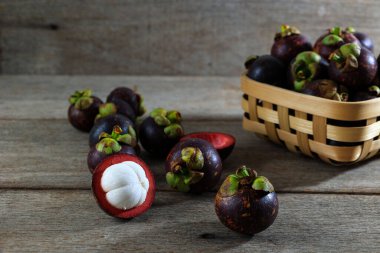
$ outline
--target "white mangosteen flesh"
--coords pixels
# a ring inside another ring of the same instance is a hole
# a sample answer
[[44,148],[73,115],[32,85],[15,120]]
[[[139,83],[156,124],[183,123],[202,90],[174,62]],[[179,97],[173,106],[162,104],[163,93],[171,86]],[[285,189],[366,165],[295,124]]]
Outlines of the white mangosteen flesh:
[[101,180],[101,186],[103,190],[106,194],[106,198],[109,203],[114,207],[119,209],[126,210],[136,207],[142,204],[145,200],[147,196],[147,192],[149,188],[149,182],[145,172],[143,168],[138,164],[134,162],[130,161],[126,161],[118,164],[115,164],[107,168],[103,173]]

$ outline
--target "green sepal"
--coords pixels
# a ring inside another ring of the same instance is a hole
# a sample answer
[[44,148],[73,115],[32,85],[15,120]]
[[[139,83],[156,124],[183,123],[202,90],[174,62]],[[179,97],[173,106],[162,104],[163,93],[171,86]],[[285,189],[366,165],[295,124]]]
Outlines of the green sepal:
[[96,150],[100,152],[102,152],[108,155],[119,152],[121,150],[121,146],[116,140],[109,138],[105,138],[101,140],[96,144]]
[[136,116],[142,116],[144,113],[145,115],[146,109],[143,96],[140,95],[140,101],[138,111],[138,115]]
[[341,46],[340,49],[339,49],[343,57],[348,57],[350,55],[354,55],[352,56],[358,57],[360,56],[361,48],[358,44],[354,43],[349,43]]
[[89,108],[93,102],[92,93],[92,91],[88,89],[80,91],[75,91],[75,93],[69,97],[69,103],[74,105],[76,109],[83,110]]
[[379,96],[380,94],[380,88],[378,86],[374,85],[373,85],[369,87],[368,90],[370,93],[376,96]]
[[95,120],[95,121],[101,118],[103,118],[107,116],[112,115],[117,113],[117,108],[115,104],[113,103],[104,103],[99,106],[99,112],[96,117]]
[[167,173],[166,174],[166,180],[170,187],[175,188],[178,184],[180,180],[180,176],[176,174],[172,173],[174,172],[169,172]]
[[322,40],[322,44],[327,46],[334,45],[335,45],[340,42],[343,42],[343,39],[340,37],[336,35],[332,34],[329,34],[331,35],[328,35]]
[[220,193],[223,195],[221,196],[227,197],[235,195],[238,191],[239,187],[239,178],[235,175],[229,175],[225,180],[221,186],[220,189]]
[[180,113],[177,111],[171,110],[173,111],[168,111],[166,115],[166,118],[172,123],[180,123],[182,121],[182,117]]
[[158,116],[166,116],[167,111],[165,109],[161,108],[156,108],[152,110],[150,114],[150,117],[154,118]]
[[202,170],[204,165],[204,158],[202,152],[199,148],[191,147],[187,147],[181,150],[181,157],[182,161],[186,163],[187,168],[190,170]]
[[352,27],[348,27],[344,30],[348,33],[355,33],[356,31],[356,29]]
[[190,184],[194,184],[198,182],[203,178],[204,174],[203,172],[193,171],[190,170],[188,175],[184,176],[184,183],[188,185]]
[[259,176],[253,181],[252,188],[255,190],[259,190],[268,192],[272,192],[274,191],[274,187],[273,186],[267,178],[263,176]]
[[334,27],[330,29],[330,34],[332,34],[337,36],[341,36],[342,34],[342,28],[340,27]]
[[172,124],[170,125],[165,127],[164,129],[164,133],[170,138],[177,138],[183,136],[184,132],[182,126],[178,124]]

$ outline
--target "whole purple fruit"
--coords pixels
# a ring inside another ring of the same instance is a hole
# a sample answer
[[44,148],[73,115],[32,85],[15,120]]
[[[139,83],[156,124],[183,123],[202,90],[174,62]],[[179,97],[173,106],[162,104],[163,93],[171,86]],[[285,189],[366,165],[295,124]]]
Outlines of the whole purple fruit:
[[312,46],[308,39],[295,27],[290,26],[286,25],[281,25],[281,32],[276,34],[274,39],[274,43],[271,49],[271,55],[279,59],[287,66],[291,61],[294,58],[300,53],[304,51],[312,51]]
[[279,203],[274,188],[267,178],[262,176],[257,176],[257,172],[242,165],[235,174],[229,175],[225,180],[216,195],[215,202],[215,210],[219,219],[225,226],[234,231],[245,234],[253,235],[266,229],[274,223],[278,213]]
[[180,139],[184,133],[183,128],[181,124],[182,119],[181,114],[177,111],[168,111],[162,108],[156,108],[150,113],[149,117],[145,119],[142,123],[139,128],[139,136],[141,144],[145,150],[154,156],[159,157],[164,157],[168,154],[171,149]]
[[212,144],[204,140],[194,138],[196,139],[189,139],[179,142],[170,152],[166,159],[165,167],[166,169],[166,181],[171,187],[182,192],[188,192],[199,193],[211,190],[219,181],[222,169],[222,161],[216,149],[212,145]]
[[330,57],[331,60],[329,68],[329,74],[330,78],[339,84],[345,86],[351,91],[365,90],[371,85],[377,73],[378,65],[375,56],[366,48],[362,47],[355,43],[350,43],[342,46],[333,53]]

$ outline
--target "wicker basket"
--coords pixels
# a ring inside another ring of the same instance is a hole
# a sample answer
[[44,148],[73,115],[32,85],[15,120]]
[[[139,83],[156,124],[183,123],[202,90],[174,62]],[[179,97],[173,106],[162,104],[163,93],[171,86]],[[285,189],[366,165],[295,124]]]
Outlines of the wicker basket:
[[302,94],[255,81],[242,74],[241,81],[241,88],[243,92],[242,107],[245,112],[243,119],[243,128],[265,137],[278,144],[283,144],[292,152],[300,152],[311,157],[318,157],[328,163],[335,165],[353,164],[370,158],[377,154],[380,148],[380,98],[361,102],[340,102]]

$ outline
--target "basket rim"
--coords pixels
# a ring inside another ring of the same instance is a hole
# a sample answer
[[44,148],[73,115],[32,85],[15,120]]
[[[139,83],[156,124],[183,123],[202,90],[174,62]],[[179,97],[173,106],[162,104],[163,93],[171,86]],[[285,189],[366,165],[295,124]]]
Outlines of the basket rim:
[[331,100],[309,95],[296,92],[253,80],[244,74],[241,74],[241,90],[245,93],[261,100],[266,101],[271,103],[311,114],[333,119],[341,120],[354,121],[363,120],[380,116],[380,98],[356,102],[346,102]]

